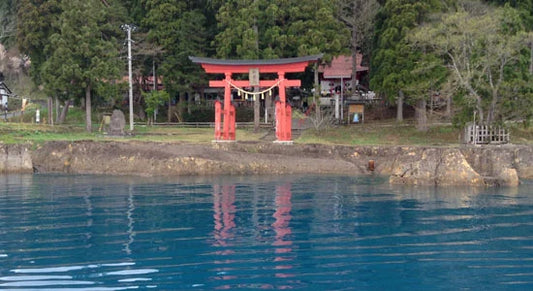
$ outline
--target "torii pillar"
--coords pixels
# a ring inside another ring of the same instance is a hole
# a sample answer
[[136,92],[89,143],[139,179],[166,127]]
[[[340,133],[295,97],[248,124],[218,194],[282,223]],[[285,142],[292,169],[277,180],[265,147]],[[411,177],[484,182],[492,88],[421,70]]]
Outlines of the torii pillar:
[[[279,99],[276,103],[276,137],[278,142],[290,142],[292,137],[291,125],[291,118],[292,110],[290,106],[286,101],[286,94],[285,89],[288,87],[297,87],[301,86],[301,80],[289,80],[285,79],[285,73],[303,72],[310,63],[317,62],[323,54],[311,56],[268,60],[224,60],[208,58],[193,57],[189,57],[192,62],[201,64],[206,73],[221,74],[225,75],[225,80],[213,80],[209,82],[209,87],[219,87],[224,88],[224,103],[223,107],[219,101],[215,102],[215,140],[235,141],[235,108],[231,102],[231,87],[241,88],[259,86],[257,87],[268,88],[277,86],[279,89]],[[240,80],[233,80],[231,75],[235,73],[247,73],[251,75],[263,73],[277,73],[278,77],[276,80]]]

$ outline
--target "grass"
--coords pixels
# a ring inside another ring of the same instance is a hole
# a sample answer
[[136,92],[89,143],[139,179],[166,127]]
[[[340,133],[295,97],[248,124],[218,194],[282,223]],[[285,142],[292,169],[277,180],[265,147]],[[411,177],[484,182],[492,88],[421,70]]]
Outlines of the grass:
[[[419,132],[413,125],[368,123],[368,124],[341,126],[332,129],[319,132],[312,130],[305,131],[296,142],[301,143],[343,144],[346,145],[409,145],[444,146],[459,145],[461,141],[460,138],[462,130],[449,125],[440,125],[431,127],[427,132]],[[511,129],[511,142],[514,144],[533,144],[533,128],[526,129],[522,127],[514,126]]]
[[[112,140],[125,141],[131,140],[140,141],[205,143],[210,143],[214,137],[214,128],[187,128],[168,126],[156,126],[136,125],[133,136],[119,137],[109,137],[98,131],[99,123],[93,122],[94,133],[89,133],[85,131],[82,112],[74,110],[69,112],[68,125],[58,125],[52,126],[44,124],[37,124],[31,123],[31,118],[25,115],[24,123],[19,122],[20,118],[15,118],[14,122],[0,122],[0,143],[26,143],[37,144],[49,141],[77,141],[81,140],[106,141]],[[336,127],[321,131],[307,130],[295,139],[295,143],[308,143],[358,145],[409,145],[452,146],[459,145],[461,130],[448,125],[441,125],[432,127],[426,132],[419,132],[411,125],[388,123],[376,123],[371,123]],[[514,125],[511,129],[511,141],[515,144],[526,144],[533,145],[533,128],[526,128]],[[259,141],[267,132],[266,130],[255,132],[251,129],[245,128],[238,128],[236,141]]]
[[329,130],[320,132],[314,131],[307,131],[296,141],[300,143],[316,143],[335,144],[358,145],[446,145],[459,144],[460,130],[456,129],[451,126],[444,126],[432,127],[426,132],[419,132],[412,126],[388,124],[363,124],[361,125],[354,125],[342,126]]
[[[175,142],[210,143],[214,137],[214,133],[212,128],[188,128],[166,127],[150,127],[139,125],[135,125],[134,135],[123,137],[112,137],[106,136],[103,132],[99,132],[97,128],[91,133],[86,132],[84,125],[56,125],[54,126],[42,124],[23,123],[15,122],[0,122],[0,143],[10,144],[19,143],[28,143],[37,144],[49,141],[77,141],[81,140],[104,141],[114,140],[119,141],[133,140],[138,141]],[[237,129],[236,135],[239,141],[250,141],[259,140],[266,132],[255,132],[250,129]]]

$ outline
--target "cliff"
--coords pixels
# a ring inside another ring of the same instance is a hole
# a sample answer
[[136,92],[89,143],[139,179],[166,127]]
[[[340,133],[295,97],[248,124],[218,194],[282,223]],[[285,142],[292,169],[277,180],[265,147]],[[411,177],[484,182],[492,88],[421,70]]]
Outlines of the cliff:
[[306,144],[282,145],[270,143],[247,142],[205,144],[125,142],[100,142],[82,141],[80,142],[49,142],[32,149],[27,145],[0,145],[0,172],[33,172],[46,173],[59,172],[81,174],[141,175],[158,176],[198,175],[299,174],[387,175],[392,184],[447,185],[471,185],[475,186],[490,185],[518,185],[520,179],[533,179],[533,146],[443,147],[387,146],[345,146]]

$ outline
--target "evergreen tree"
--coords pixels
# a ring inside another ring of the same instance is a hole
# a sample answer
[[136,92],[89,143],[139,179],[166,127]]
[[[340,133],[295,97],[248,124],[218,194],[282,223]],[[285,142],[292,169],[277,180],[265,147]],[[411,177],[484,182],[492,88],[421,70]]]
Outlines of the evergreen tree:
[[15,43],[16,37],[16,0],[0,0],[0,43],[9,48],[9,47]]
[[51,24],[58,18],[62,11],[57,0],[19,0],[17,11],[17,44],[21,52],[29,56],[31,61],[30,75],[37,86],[42,83],[40,73],[42,64],[51,56],[44,49],[48,44],[50,36],[57,31]]
[[92,94],[100,90],[112,80],[116,79],[123,64],[119,61],[118,54],[117,41],[114,36],[118,33],[116,23],[110,22],[109,8],[103,6],[102,2],[97,0],[72,0],[60,2],[62,12],[53,24],[55,31],[50,37],[50,41],[47,45],[45,51],[50,57],[44,62],[41,72],[46,88],[49,92],[70,92],[78,101],[85,100],[86,118],[86,131],[92,131],[92,122],[91,118],[92,108]]
[[143,22],[143,26],[148,30],[148,39],[163,50],[161,72],[166,89],[171,95],[180,94],[180,110],[183,110],[185,93],[189,93],[189,99],[193,90],[206,85],[205,74],[201,68],[195,65],[189,60],[188,56],[202,56],[206,54],[208,43],[208,35],[205,28],[207,21],[205,14],[209,8],[206,1],[162,0],[163,1],[144,0],[147,16]]
[[403,107],[404,99],[410,97],[405,95],[405,89],[409,86],[418,82],[416,75],[411,73],[416,69],[416,65],[420,57],[420,51],[413,50],[408,43],[407,38],[413,28],[422,23],[427,17],[431,11],[437,11],[445,7],[445,1],[429,0],[418,1],[410,0],[388,0],[378,15],[376,37],[376,48],[373,54],[370,85],[375,90],[380,94],[384,95],[391,101],[395,99],[398,107],[397,120],[402,122],[403,118]]
[[[302,56],[323,53],[325,61],[330,61],[333,56],[347,51],[348,47],[349,33],[348,29],[336,18],[334,2],[325,0],[277,0],[273,1],[259,0],[247,0],[241,1],[231,0],[222,3],[217,15],[220,31],[217,35],[215,41],[218,56],[225,58],[265,59]],[[318,69],[315,65],[315,93],[321,92],[318,86]],[[257,128],[258,113],[256,109],[255,119]],[[317,116],[321,114],[317,110]]]

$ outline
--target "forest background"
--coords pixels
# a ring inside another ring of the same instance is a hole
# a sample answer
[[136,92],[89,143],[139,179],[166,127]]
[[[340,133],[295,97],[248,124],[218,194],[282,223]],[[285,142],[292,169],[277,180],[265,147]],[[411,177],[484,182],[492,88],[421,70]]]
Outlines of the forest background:
[[[207,86],[208,77],[198,65],[191,63],[188,55],[235,59],[268,59],[292,57],[324,53],[323,62],[329,62],[335,56],[362,52],[363,64],[370,65],[369,87],[390,103],[398,105],[397,120],[401,121],[404,102],[416,108],[417,129],[427,130],[426,110],[431,96],[439,95],[446,99],[445,117],[459,126],[471,120],[475,111],[481,123],[490,124],[518,121],[529,127],[533,114],[533,0],[423,0],[419,1],[405,0],[188,0],[0,0],[0,70],[8,83],[18,88],[19,96],[43,96],[63,105],[64,110],[57,117],[57,123],[63,122],[71,102],[86,109],[86,131],[91,131],[94,108],[113,108],[122,106],[128,86],[122,81],[127,74],[127,55],[125,33],[121,28],[124,24],[135,24],[137,28],[133,33],[134,76],[163,76],[164,92],[134,92],[137,118],[146,119],[146,114],[172,97],[184,105],[186,96],[192,96]],[[317,67],[310,67],[308,73],[301,76],[306,87],[316,87]]]

